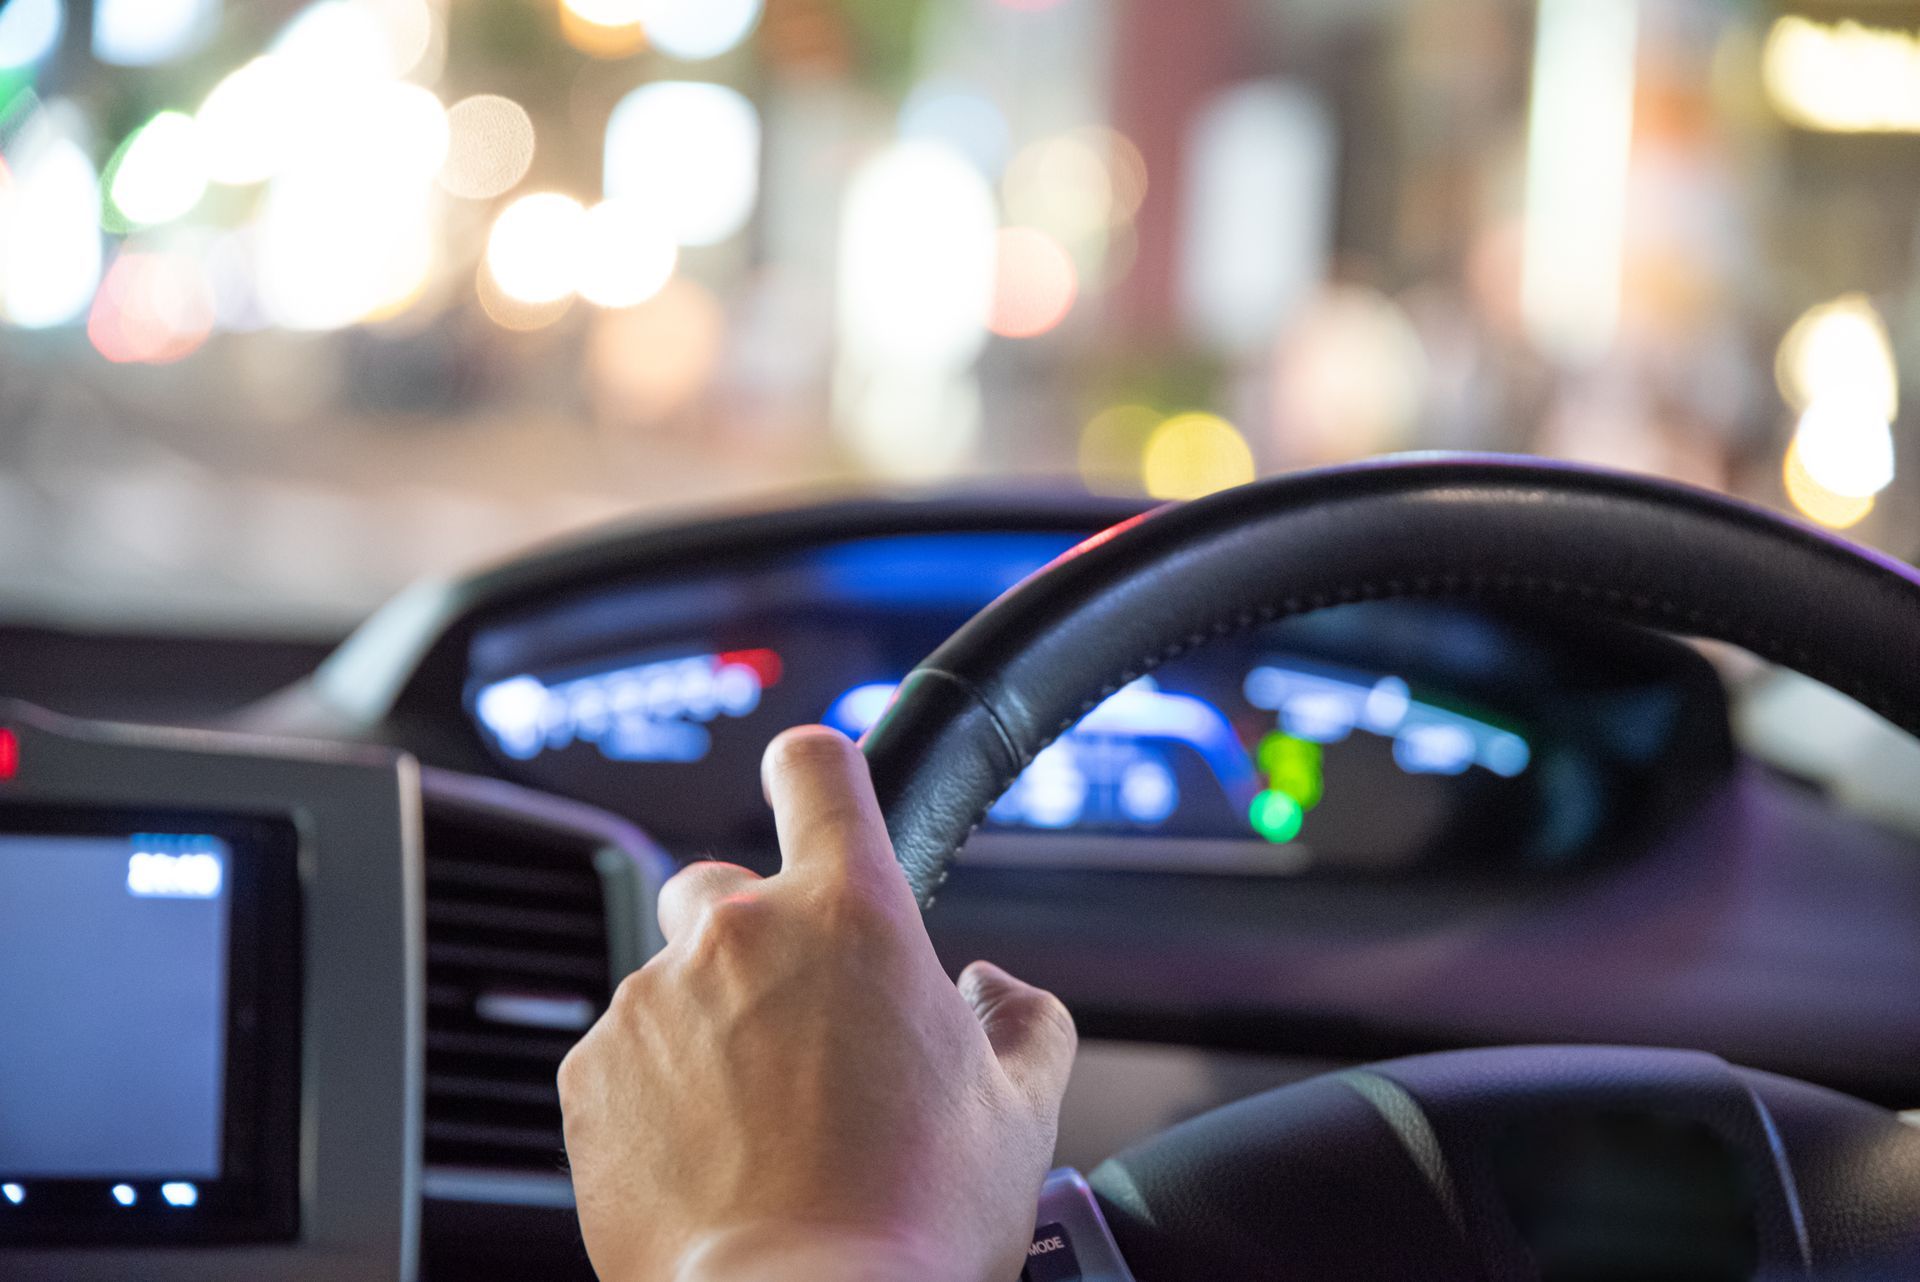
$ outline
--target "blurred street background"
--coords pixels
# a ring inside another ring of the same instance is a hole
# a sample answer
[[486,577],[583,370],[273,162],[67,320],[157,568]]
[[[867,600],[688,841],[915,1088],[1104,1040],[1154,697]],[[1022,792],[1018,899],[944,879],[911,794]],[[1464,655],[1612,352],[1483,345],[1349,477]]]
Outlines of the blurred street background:
[[8,620],[333,634],[417,575],[454,570],[611,516],[660,516],[809,487],[906,489],[983,482],[1181,498],[1276,471],[1414,448],[1521,450],[1683,477],[1809,517],[1903,556],[1920,552],[1920,492],[1908,381],[1920,368],[1920,0],[1603,0],[5,0],[0,5],[0,611]]

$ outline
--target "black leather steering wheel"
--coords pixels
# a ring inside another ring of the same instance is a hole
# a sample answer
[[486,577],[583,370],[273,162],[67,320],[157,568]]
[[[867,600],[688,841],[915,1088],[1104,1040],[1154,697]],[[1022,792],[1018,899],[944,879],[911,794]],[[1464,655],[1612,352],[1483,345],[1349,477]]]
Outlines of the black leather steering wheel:
[[[1154,512],[1089,539],[989,605],[914,670],[864,744],[898,857],[925,907],[969,833],[1033,757],[1116,689],[1204,642],[1272,620],[1341,604],[1393,598],[1448,599],[1590,611],[1658,630],[1723,640],[1831,685],[1920,736],[1920,573],[1877,553],[1726,497],[1647,478],[1535,461],[1480,457],[1415,457],[1283,476]],[[1189,1122],[1101,1166],[1091,1180],[1120,1244],[1145,1282],[1192,1278],[1920,1277],[1920,1131],[1860,1101],[1693,1052],[1590,1047],[1506,1049],[1417,1057],[1285,1088]]]

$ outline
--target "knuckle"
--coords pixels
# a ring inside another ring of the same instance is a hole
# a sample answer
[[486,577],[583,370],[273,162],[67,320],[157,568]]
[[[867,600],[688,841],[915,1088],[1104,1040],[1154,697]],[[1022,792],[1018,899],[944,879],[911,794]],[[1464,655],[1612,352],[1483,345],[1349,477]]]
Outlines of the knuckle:
[[694,953],[707,958],[736,956],[748,950],[766,930],[767,906],[760,897],[737,893],[715,900],[704,908],[697,925]]

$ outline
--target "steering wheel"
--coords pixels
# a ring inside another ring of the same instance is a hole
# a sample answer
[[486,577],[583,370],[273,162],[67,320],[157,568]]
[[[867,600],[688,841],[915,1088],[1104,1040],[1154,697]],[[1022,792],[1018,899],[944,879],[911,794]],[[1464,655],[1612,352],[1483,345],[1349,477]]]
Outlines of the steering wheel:
[[[1394,598],[1445,599],[1587,611],[1655,629],[1729,642],[1830,685],[1920,736],[1920,573],[1878,553],[1723,496],[1647,478],[1535,461],[1482,457],[1413,457],[1278,477],[1150,513],[1088,539],[992,603],[920,664],[863,743],[898,856],[923,907],[930,905],[959,846],[1033,757],[1114,691],[1195,646],[1273,620],[1347,603]],[[1143,1282],[1237,1278],[1839,1278],[1920,1277],[1920,1132],[1883,1109],[1806,1083],[1734,1066],[1703,1052],[1616,1047],[1526,1047],[1455,1052],[1394,1061],[1285,1087],[1181,1124],[1101,1165],[1090,1181],[1118,1245]]]

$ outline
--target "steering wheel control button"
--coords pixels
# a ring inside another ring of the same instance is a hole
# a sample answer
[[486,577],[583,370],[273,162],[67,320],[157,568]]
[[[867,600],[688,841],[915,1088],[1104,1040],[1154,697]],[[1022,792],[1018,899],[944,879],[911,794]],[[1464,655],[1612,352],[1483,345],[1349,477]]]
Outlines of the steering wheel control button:
[[1039,1226],[1028,1250],[1022,1282],[1081,1282],[1082,1274],[1071,1242],[1063,1225],[1055,1222]]
[[1021,1282],[1134,1282],[1087,1182],[1075,1169],[1063,1168],[1051,1172],[1043,1184],[1038,1204],[1037,1225],[1028,1252]]

